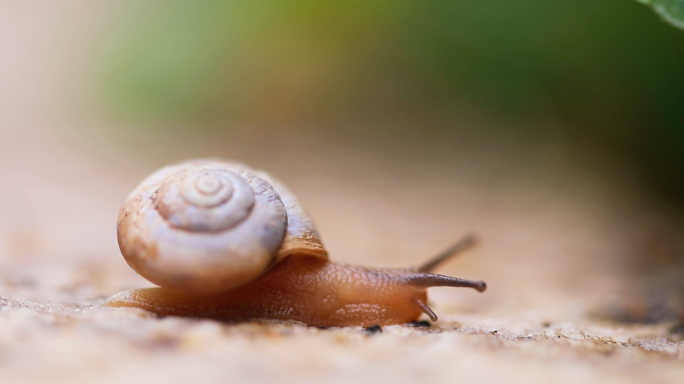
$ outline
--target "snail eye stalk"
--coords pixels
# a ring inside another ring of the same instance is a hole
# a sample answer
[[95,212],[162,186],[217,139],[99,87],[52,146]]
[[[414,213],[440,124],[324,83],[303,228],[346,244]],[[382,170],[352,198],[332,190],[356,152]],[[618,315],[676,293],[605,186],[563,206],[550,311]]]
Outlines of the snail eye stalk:
[[443,275],[428,273],[419,273],[403,277],[403,279],[407,284],[420,288],[441,287],[463,287],[472,288],[480,292],[484,292],[486,289],[486,283],[483,281],[475,281],[462,279]]
[[462,239],[446,250],[425,263],[418,267],[418,272],[431,272],[445,262],[449,260],[471,247],[477,243],[477,237],[471,234],[466,236]]
[[[431,273],[434,270],[447,261],[476,244],[477,240],[475,235],[468,235],[446,250],[420,266],[416,269],[416,273],[406,276],[402,278],[403,282],[414,287],[422,289],[426,289],[430,287],[462,287],[471,288],[483,293],[486,289],[486,283],[482,281],[475,281]],[[410,299],[414,305],[424,313],[433,321],[437,321],[438,317],[422,298],[417,297]]]

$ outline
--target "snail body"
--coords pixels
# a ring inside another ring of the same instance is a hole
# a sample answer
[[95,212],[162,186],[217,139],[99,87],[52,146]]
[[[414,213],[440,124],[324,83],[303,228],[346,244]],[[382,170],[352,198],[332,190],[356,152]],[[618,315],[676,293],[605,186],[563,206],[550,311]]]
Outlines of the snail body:
[[469,237],[422,266],[393,269],[378,269],[350,266],[330,261],[312,221],[291,192],[281,183],[264,172],[254,170],[238,162],[215,159],[199,159],[167,166],[149,176],[134,189],[122,206],[117,227],[120,250],[129,265],[142,276],[161,287],[125,291],[110,298],[104,305],[112,307],[137,307],[163,315],[205,317],[238,321],[260,318],[300,321],[315,326],[363,326],[407,323],[426,313],[433,321],[438,318],[427,305],[426,288],[433,286],[471,287],[481,292],[486,288],[485,282],[465,280],[431,273],[434,268],[471,244],[474,240]]

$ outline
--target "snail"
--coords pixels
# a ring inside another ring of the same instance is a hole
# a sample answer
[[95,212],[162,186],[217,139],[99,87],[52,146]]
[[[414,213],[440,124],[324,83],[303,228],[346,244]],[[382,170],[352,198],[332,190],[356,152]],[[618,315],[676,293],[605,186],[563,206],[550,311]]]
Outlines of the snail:
[[471,235],[421,266],[395,269],[375,269],[345,265],[330,261],[312,221],[291,192],[281,183],[263,171],[254,170],[239,162],[219,159],[198,159],[166,166],[143,180],[126,199],[120,211],[117,226],[118,244],[126,261],[138,274],[160,287],[128,290],[111,297],[104,304],[110,307],[137,307],[165,316],[206,317],[231,321],[241,321],[259,318],[300,321],[309,325],[322,327],[402,324],[417,320],[423,312],[436,322],[437,317],[427,304],[426,288],[439,286],[468,287],[483,293],[487,286],[481,281],[472,281],[431,273],[438,266],[475,242]]

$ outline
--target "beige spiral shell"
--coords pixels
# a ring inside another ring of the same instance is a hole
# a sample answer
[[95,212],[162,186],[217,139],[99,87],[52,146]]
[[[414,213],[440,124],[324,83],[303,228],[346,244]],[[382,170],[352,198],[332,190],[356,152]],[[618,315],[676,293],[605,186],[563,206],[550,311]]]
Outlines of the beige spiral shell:
[[242,285],[258,277],[276,263],[288,256],[311,255],[327,259],[327,254],[311,220],[292,193],[279,182],[266,173],[254,170],[239,162],[219,159],[197,159],[171,165],[158,170],[141,182],[127,198],[120,211],[117,228],[119,247],[128,264],[143,277],[162,287],[202,294],[217,293]]

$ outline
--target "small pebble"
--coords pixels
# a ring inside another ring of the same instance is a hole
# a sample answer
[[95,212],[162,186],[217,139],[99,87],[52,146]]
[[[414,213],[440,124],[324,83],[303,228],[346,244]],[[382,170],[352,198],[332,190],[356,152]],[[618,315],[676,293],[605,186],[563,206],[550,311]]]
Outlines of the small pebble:
[[410,324],[415,327],[431,327],[431,323],[423,320],[424,321],[413,321],[408,324]]
[[382,327],[378,325],[373,325],[364,329],[364,331],[369,333],[372,334],[379,333],[383,332]]

